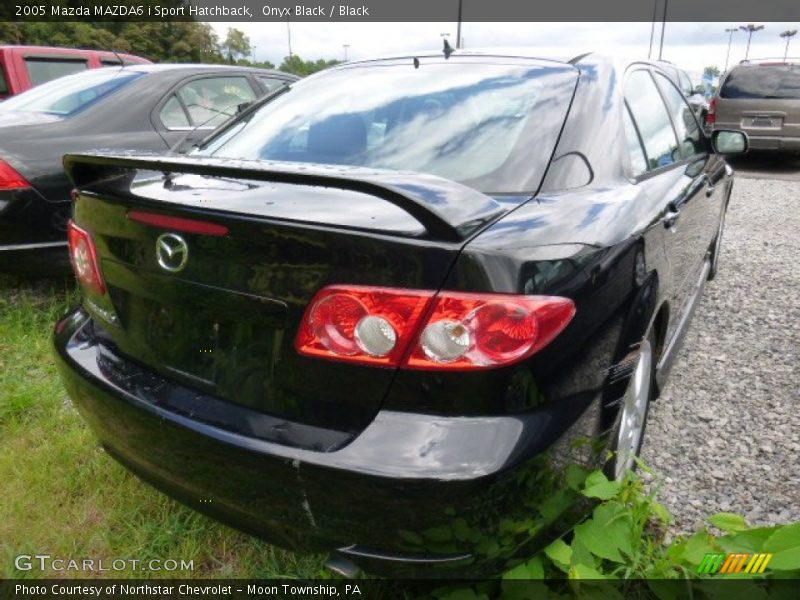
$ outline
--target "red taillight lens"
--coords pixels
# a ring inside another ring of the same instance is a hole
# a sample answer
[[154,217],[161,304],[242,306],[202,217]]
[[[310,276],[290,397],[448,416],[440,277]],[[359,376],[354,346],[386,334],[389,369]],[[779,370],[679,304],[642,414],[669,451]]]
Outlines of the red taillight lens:
[[709,107],[706,118],[706,124],[711,125],[715,124],[716,120],[716,115],[717,97],[715,96],[710,100]]
[[68,226],[68,238],[71,263],[78,281],[99,294],[105,294],[105,285],[99,267],[96,250],[91,237],[87,232],[77,226],[70,220]]
[[574,304],[569,298],[449,292],[432,293],[427,291],[363,287],[333,286],[321,290],[309,305],[296,340],[296,348],[301,354],[358,363],[405,367],[410,369],[469,370],[502,366],[527,358],[548,344],[568,324],[575,312]]
[[375,365],[398,366],[434,293],[425,291],[353,286],[332,286],[323,289],[314,297],[305,314],[295,344],[299,353],[306,355]]
[[228,227],[214,223],[200,220],[190,219],[140,211],[130,211],[127,215],[128,219],[144,224],[165,229],[211,236],[224,236],[228,235],[229,231]]
[[420,369],[455,370],[490,368],[510,364],[531,356],[550,342],[569,323],[575,312],[574,303],[569,299],[557,297],[442,292],[437,297],[433,308],[406,362],[406,367]]
[[0,159],[0,190],[18,189],[25,188],[30,188],[31,184],[17,171],[6,162]]

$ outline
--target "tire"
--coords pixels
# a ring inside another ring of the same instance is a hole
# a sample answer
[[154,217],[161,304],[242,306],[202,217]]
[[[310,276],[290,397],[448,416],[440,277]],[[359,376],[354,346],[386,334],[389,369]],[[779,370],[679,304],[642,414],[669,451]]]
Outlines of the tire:
[[711,252],[711,263],[707,279],[712,281],[716,276],[718,271],[719,259],[721,251],[721,244],[723,237],[726,214],[727,214],[727,203],[721,216],[717,234],[714,241]]
[[656,386],[655,382],[656,344],[654,331],[651,329],[640,344],[637,361],[623,395],[619,400],[619,407],[616,421],[610,441],[611,458],[606,467],[606,472],[609,477],[618,481],[623,479],[628,471],[636,468],[634,457],[638,457],[644,438],[650,404],[655,396]]

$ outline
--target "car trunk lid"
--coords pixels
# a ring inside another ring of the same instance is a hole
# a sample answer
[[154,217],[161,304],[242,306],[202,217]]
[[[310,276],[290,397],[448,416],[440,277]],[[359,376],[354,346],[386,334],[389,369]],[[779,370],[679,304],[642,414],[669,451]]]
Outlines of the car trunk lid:
[[[308,303],[318,290],[330,284],[375,285],[438,290],[466,239],[510,208],[459,184],[427,175],[214,159],[69,156],[64,164],[80,192],[75,204],[75,223],[92,234],[107,290],[102,296],[87,290],[85,304],[104,332],[105,340],[120,353],[188,387],[261,412],[312,425],[356,433],[365,427],[376,414],[394,376],[393,369],[349,365],[300,356],[293,348],[294,337]],[[187,259],[176,269],[182,259],[164,255],[160,243],[184,242]],[[185,223],[204,224],[212,233],[195,232]]]

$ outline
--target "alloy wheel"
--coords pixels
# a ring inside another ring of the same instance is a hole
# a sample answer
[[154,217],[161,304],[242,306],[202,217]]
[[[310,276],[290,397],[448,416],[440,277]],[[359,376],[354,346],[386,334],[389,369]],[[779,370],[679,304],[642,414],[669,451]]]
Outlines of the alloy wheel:
[[621,416],[616,443],[616,455],[614,463],[614,475],[617,480],[623,479],[628,470],[632,468],[640,448],[646,420],[652,382],[652,349],[649,339],[645,339],[641,344],[637,363],[627,388],[622,399]]

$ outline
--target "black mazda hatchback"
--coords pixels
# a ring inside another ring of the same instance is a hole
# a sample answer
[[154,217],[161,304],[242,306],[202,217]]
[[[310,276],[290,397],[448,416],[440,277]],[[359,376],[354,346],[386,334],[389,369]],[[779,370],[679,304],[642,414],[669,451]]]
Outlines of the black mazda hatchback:
[[83,291],[83,303],[56,324],[54,340],[60,371],[71,398],[110,454],[146,481],[202,512],[291,550],[330,552],[341,568],[389,574],[452,575],[495,573],[567,531],[586,513],[576,486],[589,470],[603,466],[610,477],[623,478],[641,447],[649,403],[656,399],[705,283],[716,271],[733,172],[721,155],[747,151],[747,138],[740,132],[717,131],[707,139],[684,97],[657,65],[585,55],[565,63],[512,54],[454,52],[348,63],[293,84],[282,94],[254,104],[189,155],[68,155],[64,164],[77,190],[68,234],[73,266]]

